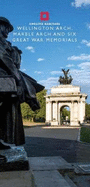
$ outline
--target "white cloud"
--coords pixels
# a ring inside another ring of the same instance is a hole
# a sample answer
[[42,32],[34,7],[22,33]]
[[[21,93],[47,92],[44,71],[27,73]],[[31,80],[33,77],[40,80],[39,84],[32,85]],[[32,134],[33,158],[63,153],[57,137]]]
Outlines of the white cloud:
[[86,25],[89,30],[90,28],[90,23],[86,23],[88,24]]
[[34,73],[38,74],[42,74],[44,73],[40,71],[36,71]]
[[74,67],[76,65],[72,64],[68,64],[68,65],[65,66],[67,67]]
[[78,85],[82,87],[84,87],[82,86],[86,87],[84,86],[89,87],[90,83],[90,62],[83,62],[85,63],[81,63],[77,66],[81,69],[74,69],[70,70],[70,73],[73,78],[73,83],[76,85]]
[[43,58],[38,58],[37,60],[38,62],[46,60]]
[[27,70],[25,69],[24,67],[22,70],[23,72]]
[[71,5],[76,7],[77,8],[78,7],[90,5],[90,0],[73,0],[75,1],[71,3]]
[[24,49],[31,51],[30,52],[34,53],[35,51],[34,47],[30,46],[28,46]]
[[74,70],[70,70],[70,73],[73,78],[73,83],[76,85],[82,86],[86,86],[87,84],[87,87],[90,83],[90,71],[86,71],[83,69],[77,70],[79,69],[72,69]]
[[58,83],[58,81],[59,77],[50,77],[45,80],[42,80],[38,82],[43,85],[44,85],[46,89],[50,89],[52,87],[57,85]]
[[86,54],[81,54],[80,56],[76,56],[74,55],[70,57],[69,56],[67,60],[77,61],[79,60],[83,60],[87,61],[85,60],[89,61],[90,59],[90,55]]
[[90,41],[84,40],[83,39],[81,43],[87,45],[85,46],[90,47]]
[[77,48],[81,49],[81,46],[77,46]]
[[50,73],[50,74],[55,75],[57,75],[61,74],[61,71],[53,71],[51,72]]
[[81,63],[77,66],[80,67],[82,69],[84,69],[86,71],[90,71],[90,62],[83,62],[85,63]]

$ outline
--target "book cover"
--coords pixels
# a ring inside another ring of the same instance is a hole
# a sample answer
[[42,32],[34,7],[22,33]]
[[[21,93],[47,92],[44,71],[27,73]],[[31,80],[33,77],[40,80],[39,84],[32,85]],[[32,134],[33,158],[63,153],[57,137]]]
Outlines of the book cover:
[[[63,75],[62,69],[68,71],[69,69],[69,74],[73,78],[72,85],[80,86],[82,93],[88,94],[87,102],[89,105],[90,101],[90,0],[36,0],[31,1],[29,0],[14,0],[16,1],[8,0],[0,1],[0,15],[9,19],[14,28],[13,32],[10,33],[8,39],[12,44],[13,46],[17,46],[22,52],[21,65],[20,70],[35,79],[42,85],[44,85],[48,93],[50,93],[50,88],[59,85],[59,77]],[[73,127],[77,124],[77,129],[74,129],[79,132],[79,136],[74,138],[71,133],[71,139],[77,140],[76,139],[80,140],[80,131],[78,130],[78,126],[83,123],[85,119],[85,99],[84,101],[79,97],[82,100],[74,100],[75,102],[70,101],[73,105],[72,109],[72,114],[70,114],[70,105],[69,108],[69,113],[65,116],[63,111],[64,101],[61,107],[59,102],[53,100],[49,102],[47,113],[49,125],[62,125],[69,126],[70,122]],[[57,130],[57,135],[49,133],[49,139],[44,139],[41,143],[41,149],[39,146],[40,153],[34,148],[38,147],[38,139],[35,140],[35,144],[31,143],[31,138],[29,142],[36,152],[35,154],[30,152],[30,156],[38,156],[46,155],[46,150],[47,150],[47,154],[55,157],[54,148],[55,147],[58,155],[60,155],[60,150],[62,156],[62,151],[65,147],[67,151],[64,158],[67,159],[68,151],[67,147],[69,146],[71,151],[68,157],[70,162],[77,160],[78,147],[75,148],[75,144],[71,142],[66,146],[66,141],[64,147],[62,142],[62,148],[59,142],[58,147],[56,146],[51,147],[51,144],[53,145],[53,140],[66,138],[67,142],[70,137],[65,130],[65,134],[58,135],[60,131]],[[29,130],[31,131],[27,131],[27,136],[32,136],[34,131]],[[85,153],[84,161],[89,159],[89,155]],[[34,134],[35,138],[39,138],[39,132],[34,132],[37,134]],[[79,105],[81,101],[84,105],[80,105],[80,108],[77,107],[77,102]],[[74,155],[75,157],[72,156],[72,150],[75,150]],[[83,154],[82,156],[81,153],[79,159],[83,158]],[[40,134],[41,138],[43,137],[40,129]],[[86,142],[90,142],[90,132],[89,134],[89,141]],[[42,142],[46,142],[45,148],[43,143]],[[87,138],[87,133],[83,136]],[[50,146],[51,150],[50,155],[49,154]],[[78,91],[79,95],[80,97],[80,91]],[[54,149],[53,154],[52,153],[52,149]],[[48,149],[46,148],[49,143]],[[68,110],[66,107],[66,113]],[[34,139],[32,137],[32,143]],[[51,142],[50,137],[52,137]],[[45,138],[48,136],[45,135]],[[43,149],[45,152],[44,154]],[[54,88],[53,91],[54,94]]]

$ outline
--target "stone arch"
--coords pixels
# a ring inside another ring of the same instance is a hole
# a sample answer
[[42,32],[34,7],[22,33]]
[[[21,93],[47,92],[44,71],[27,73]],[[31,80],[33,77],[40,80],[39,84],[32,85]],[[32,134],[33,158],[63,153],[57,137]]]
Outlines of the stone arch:
[[46,123],[47,123],[51,125],[61,125],[60,122],[60,111],[62,107],[68,106],[70,109],[70,126],[79,126],[81,122],[82,123],[83,123],[85,116],[85,100],[87,97],[87,95],[85,94],[80,93],[80,88],[79,86],[67,85],[59,85],[61,86],[53,87],[52,87],[50,95],[46,95]]
[[61,114],[62,110],[66,107],[68,107],[70,112],[70,121],[71,119],[71,104],[69,103],[62,103],[64,104],[60,104],[59,109],[59,114],[60,112],[59,117],[60,117],[59,121],[59,125],[62,125],[62,118]]

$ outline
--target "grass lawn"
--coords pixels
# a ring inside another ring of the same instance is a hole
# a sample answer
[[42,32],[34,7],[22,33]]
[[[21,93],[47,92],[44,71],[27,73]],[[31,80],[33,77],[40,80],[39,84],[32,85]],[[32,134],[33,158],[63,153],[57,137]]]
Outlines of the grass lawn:
[[90,143],[90,127],[81,127],[80,136],[80,141]]

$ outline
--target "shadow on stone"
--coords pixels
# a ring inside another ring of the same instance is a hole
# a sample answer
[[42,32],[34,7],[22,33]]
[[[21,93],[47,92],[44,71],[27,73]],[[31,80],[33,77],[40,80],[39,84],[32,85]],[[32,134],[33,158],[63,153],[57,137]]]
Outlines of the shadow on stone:
[[90,162],[90,146],[85,145],[77,141],[71,140],[60,139],[50,138],[30,137],[26,137],[26,142],[25,146],[24,146],[27,153],[28,157],[37,157],[54,156],[59,156],[63,157],[66,161],[70,163],[85,162]]

